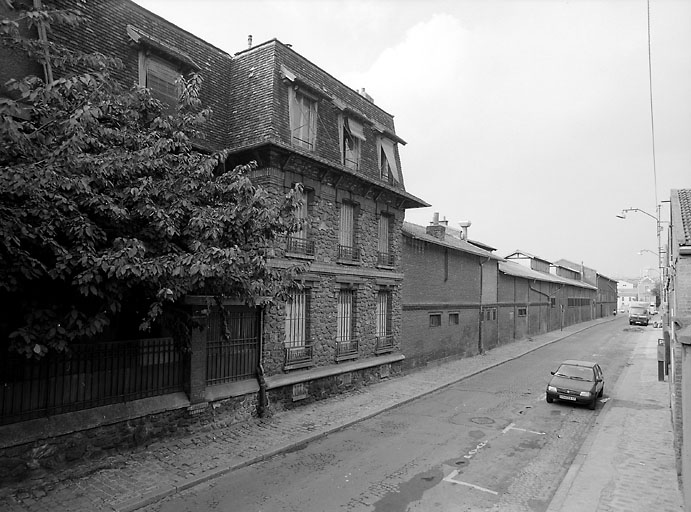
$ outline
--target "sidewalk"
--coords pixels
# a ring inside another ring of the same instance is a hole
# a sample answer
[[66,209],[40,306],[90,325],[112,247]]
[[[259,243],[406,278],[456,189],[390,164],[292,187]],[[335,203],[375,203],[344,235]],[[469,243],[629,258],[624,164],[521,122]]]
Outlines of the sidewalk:
[[611,398],[604,406],[592,431],[584,443],[551,502],[548,512],[616,511],[639,512],[678,512],[683,510],[682,497],[678,485],[673,447],[673,437],[669,406],[670,400],[668,382],[657,381],[657,336],[640,337],[628,367],[624,369],[614,389],[606,394]]
[[[142,450],[81,464],[73,478],[60,481],[57,476],[45,478],[38,485],[34,482],[25,483],[23,488],[0,489],[0,509],[5,512],[34,511],[132,511],[228,472],[270,457],[420,397],[593,326],[613,319],[609,318],[584,323],[496,348],[482,355],[429,367],[349,393],[309,404],[275,415],[271,418],[230,426],[218,423],[185,437],[161,440]],[[616,440],[636,448],[638,452],[619,462],[631,468],[631,480],[624,483],[652,495],[653,503],[662,504],[663,496],[656,495],[664,489],[670,504],[666,510],[681,510],[674,505],[682,502],[676,488],[666,383],[656,382],[656,365],[647,363],[656,360],[656,353],[643,347],[635,349],[634,366],[627,369],[620,382],[628,382],[611,394],[618,398],[608,403],[612,413],[636,414],[630,420],[613,418],[614,428],[599,427],[590,452],[585,445],[576,462],[579,469],[573,477],[570,471],[552,503],[555,511],[587,496],[580,496],[580,489],[587,490],[581,482],[593,471],[586,464],[605,449],[594,444],[601,442],[611,445]],[[625,498],[627,486],[606,487],[613,500]],[[644,449],[646,466],[635,467]],[[654,481],[654,493],[639,484]],[[594,483],[607,483],[612,476],[608,474]],[[632,510],[629,506],[618,508],[614,506],[601,510]],[[596,510],[575,505],[570,510]],[[617,454],[626,454],[625,448],[617,448]],[[643,405],[631,411],[631,403]],[[624,432],[616,427],[623,421]],[[664,510],[657,507],[640,510]],[[658,475],[666,484],[657,482]]]

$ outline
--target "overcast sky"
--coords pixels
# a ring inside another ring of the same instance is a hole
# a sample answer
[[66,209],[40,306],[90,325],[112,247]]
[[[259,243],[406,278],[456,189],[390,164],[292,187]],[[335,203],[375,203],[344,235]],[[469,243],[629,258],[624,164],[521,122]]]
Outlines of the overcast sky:
[[[648,271],[657,276],[656,220],[642,212],[630,212],[625,220],[615,218],[625,208],[635,207],[655,216],[657,203],[668,200],[672,188],[691,188],[691,0],[650,0],[650,18],[655,161],[653,155],[648,50],[647,0],[195,0],[136,0],[139,4],[231,54],[244,50],[250,33],[255,45],[276,37],[350,87],[366,89],[378,106],[395,116],[397,134],[408,142],[400,150],[406,189],[433,207],[406,211],[406,221],[427,226],[435,211],[457,228],[459,220],[470,220],[469,238],[494,246],[501,257],[519,248],[551,261],[563,258],[582,263],[610,277],[637,277]],[[668,203],[662,203],[661,219],[669,219]]]

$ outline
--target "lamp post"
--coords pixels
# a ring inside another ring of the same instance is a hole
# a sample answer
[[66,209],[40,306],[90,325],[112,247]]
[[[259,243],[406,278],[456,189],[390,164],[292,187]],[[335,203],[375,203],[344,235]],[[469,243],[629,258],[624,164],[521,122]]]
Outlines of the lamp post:
[[[626,212],[638,212],[648,216],[656,221],[656,227],[658,246],[657,256],[658,258],[658,267],[660,272],[660,276],[664,275],[663,274],[663,267],[661,255],[661,228],[660,214],[661,204],[658,204],[656,209],[657,209],[656,215],[651,214],[641,209],[632,207],[630,208],[623,209],[619,215],[616,215],[616,217],[622,219],[626,219]],[[638,252],[640,254],[647,250],[642,250]],[[654,254],[656,254],[652,251],[648,251]]]
[[[662,227],[661,223],[667,221],[660,221],[660,213],[662,202],[670,202],[668,201],[663,201],[657,204],[656,209],[656,216],[641,209],[632,207],[624,209],[616,217],[623,219],[626,219],[626,212],[639,212],[655,220],[656,222],[657,242],[658,248],[657,252],[659,273],[661,282],[661,290],[664,294],[664,302],[666,302],[667,297],[665,264],[662,260],[662,256],[661,235]],[[638,253],[641,254],[646,251],[655,254],[653,251],[643,249]]]

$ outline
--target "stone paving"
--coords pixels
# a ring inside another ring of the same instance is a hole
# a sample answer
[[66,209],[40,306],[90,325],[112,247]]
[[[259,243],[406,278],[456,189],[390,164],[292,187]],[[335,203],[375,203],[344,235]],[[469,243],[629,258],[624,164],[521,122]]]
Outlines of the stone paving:
[[[406,375],[277,414],[267,419],[258,419],[237,425],[228,425],[218,422],[183,437],[160,440],[141,450],[112,456],[99,461],[82,463],[67,473],[51,475],[13,487],[0,488],[0,508],[3,512],[84,511],[112,510],[123,512],[134,510],[233,470],[262,460],[333,432],[518,357],[548,344],[612,318],[585,323],[502,346],[475,357],[451,361],[417,370]],[[676,510],[681,498],[670,488],[670,482],[676,485],[673,457],[670,437],[659,436],[660,429],[670,431],[669,409],[659,408],[666,382],[650,388],[653,402],[633,410],[642,416],[617,419],[612,428],[618,430],[617,425],[646,425],[641,429],[627,428],[627,433],[641,436],[635,441],[646,447],[652,437],[661,444],[669,443],[666,449],[657,445],[646,448],[645,467],[636,466],[637,459],[617,447],[616,471],[631,475],[629,482],[636,487],[636,477],[650,483],[655,477],[655,489],[648,488],[648,492],[664,489],[669,508],[650,508],[645,510]],[[644,510],[629,508],[626,487],[622,484],[603,492],[603,510]],[[567,492],[577,487],[562,485],[556,496],[562,505],[575,499]],[[617,407],[628,415],[631,407]],[[587,508],[571,510],[597,510]]]

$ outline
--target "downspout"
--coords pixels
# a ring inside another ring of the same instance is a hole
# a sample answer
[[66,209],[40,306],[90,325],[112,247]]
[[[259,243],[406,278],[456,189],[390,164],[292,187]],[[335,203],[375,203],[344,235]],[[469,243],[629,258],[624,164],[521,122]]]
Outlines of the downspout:
[[[53,82],[53,77],[52,68],[50,60],[50,56],[48,50],[48,42],[45,22],[41,20],[38,22],[37,27],[39,41],[42,43],[45,61],[43,65],[44,72],[46,81],[46,85],[50,86]],[[38,10],[42,10],[42,0],[33,0],[34,9]]]
[[[528,289],[531,290],[535,292],[548,298],[549,306],[550,310],[551,308],[551,301],[552,295],[533,288],[531,284]],[[551,331],[551,314],[549,314],[548,317],[548,331]],[[557,293],[566,285],[561,285],[556,291],[554,296],[556,297],[556,293]],[[533,282],[534,283],[538,280],[534,279]],[[560,322],[561,325],[564,322]]]
[[256,375],[259,385],[259,389],[257,411],[259,418],[263,418],[266,416],[268,404],[267,387],[264,374],[263,361],[263,336],[264,332],[263,328],[264,322],[264,307],[260,307],[259,330],[259,363],[257,367]]
[[[484,276],[483,265],[490,261],[491,257],[492,256],[488,256],[484,263],[481,259],[479,262],[480,270],[480,296],[479,319],[478,347],[479,355],[484,353],[482,342],[482,336],[483,314],[483,278]],[[498,320],[498,314],[497,317]]]

